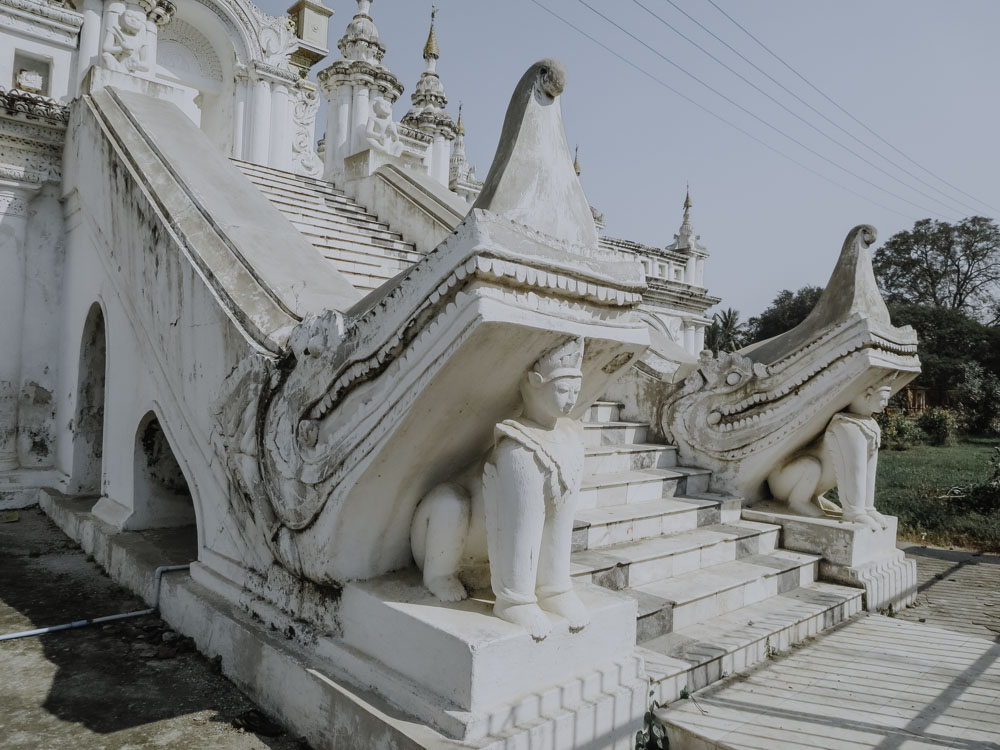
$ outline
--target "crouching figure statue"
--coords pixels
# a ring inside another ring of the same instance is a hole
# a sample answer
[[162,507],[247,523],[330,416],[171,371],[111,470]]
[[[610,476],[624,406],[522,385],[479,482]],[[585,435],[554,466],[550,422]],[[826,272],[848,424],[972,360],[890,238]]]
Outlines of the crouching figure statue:
[[458,576],[463,568],[488,559],[492,589],[495,595],[494,614],[523,627],[536,639],[543,639],[552,629],[546,611],[565,617],[571,629],[581,629],[590,620],[586,608],[574,592],[569,573],[573,520],[583,472],[584,453],[581,424],[565,417],[576,407],[582,381],[583,339],[573,339],[541,356],[523,377],[520,388],[523,405],[521,416],[498,423],[494,431],[494,447],[485,459],[475,463],[454,480],[432,489],[417,506],[411,528],[411,548],[426,587],[441,600],[456,601],[468,596]]
[[[767,478],[773,498],[789,503],[790,509],[800,514],[814,517],[842,513],[842,520],[860,524],[874,530],[887,528],[887,520],[874,507],[875,481],[881,430],[872,414],[884,410],[892,393],[889,384],[869,388],[851,402],[847,409],[834,415],[823,433],[815,441],[774,469]],[[838,488],[841,508],[825,498],[822,494],[834,487]]]

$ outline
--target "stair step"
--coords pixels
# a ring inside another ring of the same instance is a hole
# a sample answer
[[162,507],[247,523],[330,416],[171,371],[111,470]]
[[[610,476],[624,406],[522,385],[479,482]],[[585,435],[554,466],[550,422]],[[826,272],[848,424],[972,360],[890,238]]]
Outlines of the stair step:
[[633,542],[689,530],[717,523],[731,523],[739,520],[741,502],[739,498],[723,498],[716,496],[687,494],[683,496],[606,507],[579,509],[576,514],[573,535],[573,551],[594,550],[628,542]]
[[612,422],[621,420],[621,413],[622,405],[617,402],[611,401],[595,401],[587,410],[584,416],[584,421],[589,422]]
[[638,586],[753,555],[768,554],[774,551],[781,526],[756,522],[736,521],[730,524],[713,524],[682,532],[598,549],[573,552],[571,560],[572,575],[615,590]]
[[245,174],[259,175],[264,178],[291,184],[303,184],[307,186],[331,190],[343,194],[332,182],[318,178],[242,160],[230,158]]
[[585,473],[590,475],[615,473],[638,469],[659,468],[668,468],[676,465],[677,447],[651,443],[634,443],[636,444],[604,445],[588,446],[585,450]]
[[818,582],[734,610],[644,642],[637,650],[643,656],[656,701],[668,703],[678,699],[682,689],[693,692],[724,677],[741,671],[854,616],[861,611],[863,590]]
[[299,212],[290,211],[287,215],[303,232],[320,238],[329,236],[360,237],[367,238],[376,237],[387,242],[398,243],[399,247],[413,251],[413,244],[402,239],[400,234],[381,228],[377,223],[369,222],[367,227],[365,222],[347,221],[336,215],[329,215],[304,210]]
[[608,473],[585,475],[581,487],[579,508],[586,509],[643,502],[680,495],[702,494],[708,490],[710,471],[691,467],[673,466],[669,468],[634,469]]
[[767,555],[755,555],[630,588],[623,592],[637,599],[639,606],[637,641],[643,642],[663,634],[686,628],[709,619],[815,582],[819,557],[779,549]]
[[334,196],[310,196],[310,202],[304,206],[301,198],[294,198],[270,191],[264,185],[262,192],[274,203],[292,211],[300,211],[304,209],[312,211],[324,211],[331,216],[339,216],[355,218],[379,224],[384,229],[388,228],[387,224],[378,221],[377,217],[355,202],[351,198]]
[[620,421],[608,422],[583,422],[585,445],[615,445],[645,443],[649,429],[648,425],[636,422]]

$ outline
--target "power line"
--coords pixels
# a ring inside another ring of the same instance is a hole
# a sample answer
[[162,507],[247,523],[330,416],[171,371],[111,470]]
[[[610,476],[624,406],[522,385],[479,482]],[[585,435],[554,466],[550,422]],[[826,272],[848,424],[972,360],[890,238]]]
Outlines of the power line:
[[[663,0],[675,9],[785,92],[825,121],[842,132],[866,149],[908,176],[940,194],[947,200],[974,212],[980,210],[950,195],[871,146],[791,90],[687,12],[673,0]],[[730,68],[675,27],[637,1],[633,0],[638,5],[666,25],[676,33],[731,71]],[[898,182],[912,189],[916,189],[877,166],[871,165]],[[922,195],[936,201],[941,199],[916,190]],[[851,150],[855,156],[862,157]],[[819,132],[811,123],[807,123]],[[737,73],[741,79],[747,80]],[[788,111],[787,107],[780,105]],[[822,134],[828,138],[827,133]],[[833,141],[842,146],[838,141]],[[774,99],[765,93],[769,98]]]
[[1000,214],[1000,210],[988,203],[964,191],[925,167],[902,151],[848,111],[842,106],[807,79],[791,65],[773,51],[712,0],[707,0],[716,10],[724,16],[779,62],[815,91],[849,118],[917,167],[952,189]]
[[860,199],[885,210],[913,221],[918,220],[914,216],[903,213],[866,196],[801,162],[776,148],[770,144],[676,89],[661,79],[625,57],[568,20],[542,4],[539,0],[529,0],[534,4],[629,66],[672,93],[751,139],[779,156]]
[[643,46],[687,76],[729,103],[810,153],[852,177],[868,184],[876,189],[923,211],[947,219],[943,214],[933,209],[923,206],[893,192],[862,176],[855,173],[812,148],[735,101],[698,77],[623,27],[612,19],[597,10],[585,0],[576,0],[582,5]]

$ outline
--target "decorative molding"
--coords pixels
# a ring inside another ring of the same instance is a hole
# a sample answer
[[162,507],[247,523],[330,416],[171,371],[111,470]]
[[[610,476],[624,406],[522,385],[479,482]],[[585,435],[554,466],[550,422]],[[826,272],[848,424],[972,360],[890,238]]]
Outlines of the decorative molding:
[[66,47],[75,48],[79,29],[83,23],[83,16],[77,12],[44,2],[33,0],[0,0],[0,26],[49,42],[54,42]]
[[69,107],[49,97],[17,90],[7,90],[0,87],[0,110],[5,111],[7,115],[22,115],[29,119],[43,119],[50,122],[65,124],[69,119]]

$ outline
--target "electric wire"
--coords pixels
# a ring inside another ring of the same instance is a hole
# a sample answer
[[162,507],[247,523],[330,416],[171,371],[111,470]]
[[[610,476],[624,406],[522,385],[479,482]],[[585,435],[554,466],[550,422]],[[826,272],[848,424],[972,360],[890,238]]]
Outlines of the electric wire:
[[864,195],[792,157],[702,104],[671,86],[660,78],[635,63],[543,4],[538,0],[529,0],[534,4],[564,24],[577,32],[635,70],[667,90],[781,157],[825,181],[858,198],[911,221],[917,221],[916,217],[885,205],[876,200]]
[[[662,0],[671,6],[787,94],[858,144],[909,177],[936,192],[946,200],[975,212],[981,210],[947,193],[887,156],[861,139],[790,89],[690,14],[673,0]],[[632,1],[677,34],[745,81],[747,80],[677,28],[636,0]],[[943,200],[918,190],[902,180],[874,164],[852,150],[848,149],[851,153],[898,182],[935,201]],[[806,122],[813,128],[842,147],[848,148],[811,124]],[[780,102],[776,102],[787,111],[792,112]],[[761,92],[773,101],[777,101],[765,92]],[[758,87],[747,81],[759,91]],[[795,114],[798,119],[804,119]]]
[[968,193],[919,163],[852,114],[845,108],[816,86],[731,16],[713,0],[705,0],[710,4],[720,13],[769,54],[821,96],[845,115],[880,141],[923,171],[947,186],[995,212],[1000,213],[999,209],[975,196]]
[[948,218],[938,211],[914,202],[854,172],[814,149],[737,102],[686,69],[589,4],[586,0],[576,1],[619,30],[688,77],[773,131],[846,174],[869,185],[886,194],[928,213],[947,219]]

